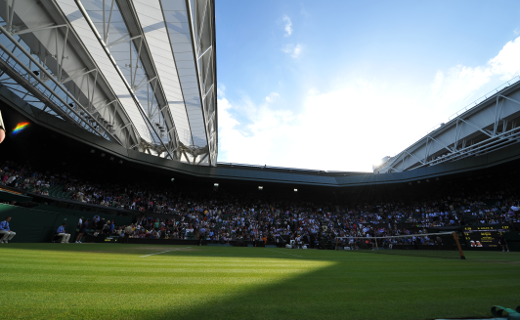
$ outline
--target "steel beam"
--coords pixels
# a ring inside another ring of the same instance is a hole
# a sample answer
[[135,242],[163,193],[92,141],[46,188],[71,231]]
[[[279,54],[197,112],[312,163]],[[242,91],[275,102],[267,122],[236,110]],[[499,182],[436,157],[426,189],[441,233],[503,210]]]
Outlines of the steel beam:
[[[69,98],[86,113],[93,117],[88,110],[82,106],[80,102],[56,79],[52,75],[49,71],[38,62],[13,36],[9,34],[5,28],[0,25],[0,30],[11,42],[17,46],[19,50],[23,52],[28,59],[32,61],[40,70],[43,73],[57,85],[67,96]],[[8,49],[0,42],[0,48],[10,55],[13,60],[14,60],[27,72],[32,74],[32,71],[19,60],[18,57],[12,55]],[[116,137],[111,134],[102,124],[98,123],[98,125],[102,127],[107,135],[116,142],[122,145],[122,142]],[[50,92],[54,92],[46,83],[39,78],[33,75],[36,80]],[[69,103],[64,100],[59,95],[55,94],[56,98],[62,102],[64,106],[69,106]],[[104,135],[94,127],[87,122],[85,122],[96,132],[102,136]],[[75,110],[70,109],[78,118],[82,118]]]
[[[99,35],[96,31],[96,27],[94,26],[92,21],[89,17],[88,13],[82,4],[80,0],[74,0],[77,6],[87,22],[93,31],[101,46],[109,58],[114,67],[117,71],[122,81],[125,85],[130,95],[134,101],[137,107],[143,118],[147,122],[149,130],[153,131],[160,143],[165,149],[167,153],[173,161],[174,158],[171,152],[165,145],[160,136],[155,129],[147,114],[144,111],[142,106],[133,89],[127,81],[118,66],[115,60],[111,54],[109,49],[106,44],[106,40],[101,39]],[[113,8],[114,3],[112,3],[109,21],[109,26],[112,14]],[[108,37],[108,33],[106,36]]]

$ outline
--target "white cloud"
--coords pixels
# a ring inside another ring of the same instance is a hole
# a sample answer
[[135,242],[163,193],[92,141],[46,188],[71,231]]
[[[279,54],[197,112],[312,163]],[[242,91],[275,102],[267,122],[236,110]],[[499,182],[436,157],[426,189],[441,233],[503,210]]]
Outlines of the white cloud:
[[279,98],[281,96],[278,93],[274,92],[273,92],[269,94],[270,95],[266,97],[265,100],[267,103],[271,103],[275,101],[275,99]]
[[508,80],[511,78],[520,74],[520,36],[514,40],[507,43],[502,49],[497,56],[489,61],[489,65],[493,73],[493,74],[502,75],[501,80]]
[[298,43],[295,47],[291,56],[294,58],[296,58],[300,55],[302,50],[302,46],[299,44]]
[[[452,113],[463,107],[465,102],[485,93],[489,86],[495,87],[503,82],[504,77],[508,79],[520,74],[520,62],[515,58],[520,56],[520,37],[507,43],[497,55],[481,66],[471,67],[459,65],[448,70],[438,71],[429,87],[422,87],[412,84],[398,84],[390,82],[357,80],[347,83],[329,92],[321,93],[313,89],[305,94],[303,106],[299,111],[277,110],[272,103],[280,95],[272,91],[259,105],[246,96],[238,101],[228,101],[224,95],[218,98],[219,118],[219,161],[252,164],[333,170],[371,171],[371,164],[388,155],[396,154],[424,135],[426,130],[441,122],[445,122]],[[286,52],[293,55],[296,47],[289,47]]]
[[520,36],[514,40],[507,42],[497,55],[482,66],[470,67],[458,65],[446,71],[438,71],[431,86],[432,92],[432,101],[438,109],[447,110],[454,112],[462,108],[467,104],[471,102],[503,82],[507,81],[516,76],[520,75]]
[[285,32],[285,36],[289,36],[291,35],[293,31],[292,26],[292,22],[290,18],[286,15],[284,15],[283,18],[284,24],[285,22],[284,28]]
[[302,46],[299,44],[295,45],[291,44],[289,44],[283,48],[282,51],[288,54],[293,58],[298,58],[300,55],[302,51]]
[[[219,158],[226,162],[320,169],[345,169],[363,171],[371,170],[372,160],[382,158],[381,154],[385,155],[393,150],[388,147],[378,147],[378,145],[390,145],[387,140],[392,139],[401,139],[407,135],[409,129],[419,131],[422,125],[409,126],[408,122],[420,114],[415,101],[403,99],[399,96],[392,96],[391,92],[381,95],[377,87],[360,83],[332,92],[321,94],[308,93],[302,110],[297,113],[287,110],[276,110],[269,104],[271,97],[265,103],[253,106],[248,98],[232,103],[225,98],[218,99],[219,115]],[[387,120],[393,114],[406,115],[393,126]],[[244,109],[252,109],[247,114],[244,121],[240,124],[238,112]],[[382,134],[381,129],[385,127],[394,127],[388,133]],[[388,106],[380,111],[382,105]]]
[[472,68],[459,65],[452,68],[446,72],[438,71],[432,84],[432,100],[438,109],[446,110],[447,109],[451,109],[456,105],[463,107],[464,102],[468,102],[467,98],[471,97],[484,85],[489,82],[492,74],[490,68],[481,67]]
[[225,85],[221,84],[218,84],[217,89],[217,95],[219,96],[223,96],[225,95],[225,91],[226,89]]
[[300,13],[305,17],[309,17],[310,15],[306,10],[304,6],[302,6]]

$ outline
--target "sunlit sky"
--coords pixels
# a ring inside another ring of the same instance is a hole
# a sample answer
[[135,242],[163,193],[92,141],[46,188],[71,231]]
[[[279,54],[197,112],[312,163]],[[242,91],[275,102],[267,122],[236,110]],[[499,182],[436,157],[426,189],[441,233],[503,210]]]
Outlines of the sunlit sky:
[[329,170],[356,171],[372,171],[372,165],[386,156],[395,155],[423,136],[433,127],[447,121],[450,116],[487,92],[520,74],[520,1],[318,1],[266,0],[260,1],[216,0],[216,25],[218,92],[219,162],[225,162]]

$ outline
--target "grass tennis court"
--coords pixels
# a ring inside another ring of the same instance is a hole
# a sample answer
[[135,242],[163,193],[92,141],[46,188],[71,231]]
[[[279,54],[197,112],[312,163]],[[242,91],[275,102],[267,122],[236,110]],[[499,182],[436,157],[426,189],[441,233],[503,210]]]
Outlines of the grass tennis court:
[[271,248],[253,248],[125,245],[119,244],[9,244],[0,246],[0,279],[2,291],[0,314],[3,319],[287,319],[421,319],[468,317],[490,317],[490,307],[495,304],[512,307],[520,305],[520,253],[466,252],[467,260],[418,257],[336,251],[294,250]]

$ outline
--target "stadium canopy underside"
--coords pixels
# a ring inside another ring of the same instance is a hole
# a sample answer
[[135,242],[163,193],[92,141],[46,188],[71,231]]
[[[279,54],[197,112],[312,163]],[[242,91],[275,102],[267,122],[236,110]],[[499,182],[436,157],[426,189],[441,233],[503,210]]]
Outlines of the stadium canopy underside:
[[394,157],[387,157],[379,167],[374,168],[374,173],[395,173],[436,166],[440,164],[452,162],[473,157],[480,157],[514,145],[519,149],[520,135],[520,77],[516,77],[471,104],[451,117],[448,122],[442,124],[430,132]]
[[33,108],[40,109],[42,113],[55,117],[53,125],[62,130],[72,125],[127,150],[195,165],[216,166],[217,156],[216,55],[215,51],[214,0],[0,0],[0,83],[3,92],[9,92],[18,96]]

